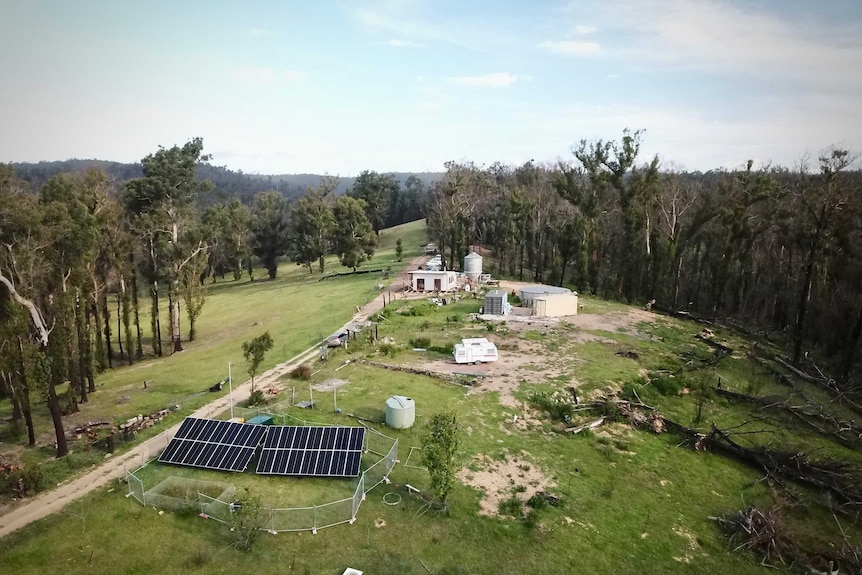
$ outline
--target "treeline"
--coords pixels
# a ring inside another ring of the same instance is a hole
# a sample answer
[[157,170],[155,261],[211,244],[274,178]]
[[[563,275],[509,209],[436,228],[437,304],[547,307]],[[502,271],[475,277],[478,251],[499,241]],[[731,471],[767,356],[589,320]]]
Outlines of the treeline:
[[809,349],[826,358],[845,389],[861,390],[858,360],[862,326],[862,173],[851,168],[857,158],[844,150],[830,149],[815,161],[796,169],[748,166],[743,170],[689,173],[661,170],[659,158],[640,159],[641,133],[626,131],[620,141],[583,141],[573,151],[573,160],[543,167],[530,162],[516,168],[497,164],[485,169],[466,163],[451,163],[429,200],[429,233],[454,267],[458,265],[472,243],[492,250],[494,271],[523,280],[568,284],[581,291],[640,304],[655,300],[657,306],[715,317],[734,318],[747,328],[780,333],[789,343],[793,363],[801,365]]
[[[326,255],[336,254],[342,265],[354,268],[373,255],[380,228],[423,217],[428,192],[420,179],[409,180],[403,190],[395,177],[363,171],[346,195],[335,196],[338,178],[326,178],[293,202],[276,190],[257,192],[249,204],[236,197],[212,202],[213,183],[198,176],[210,157],[204,154],[202,140],[196,138],[184,145],[160,149],[141,160],[139,177],[122,182],[97,168],[52,176],[36,189],[18,176],[12,165],[0,165],[0,398],[12,399],[13,421],[25,421],[30,445],[36,442],[30,401],[36,396],[46,403],[55,428],[58,458],[68,452],[61,416],[74,411],[96,391],[95,374],[121,364],[130,364],[149,354],[157,356],[182,350],[181,314],[185,313],[188,340],[195,340],[197,321],[206,303],[206,284],[228,274],[239,280],[246,273],[253,281],[255,265],[264,267],[270,279],[276,277],[279,261],[286,258],[323,274]],[[168,326],[161,325],[161,312],[167,308]],[[149,316],[149,325],[142,325],[142,316]]]

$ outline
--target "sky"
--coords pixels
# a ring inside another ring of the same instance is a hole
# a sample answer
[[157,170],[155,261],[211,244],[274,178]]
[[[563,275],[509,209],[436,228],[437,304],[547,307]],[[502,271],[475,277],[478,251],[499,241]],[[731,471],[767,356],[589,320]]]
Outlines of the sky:
[[476,164],[573,161],[572,150],[581,140],[620,140],[624,129],[643,130],[642,161],[658,154],[664,169],[703,170],[741,167],[746,161],[794,167],[833,146],[862,152],[862,3],[858,0],[544,0],[416,0],[225,2],[206,0],[128,2],[84,0],[4,1],[0,23],[0,53],[4,54],[0,87],[0,162],[17,162],[79,158],[134,162],[159,149],[202,137],[213,164],[248,173],[325,173],[350,177],[361,171],[443,171],[446,161],[470,161]]

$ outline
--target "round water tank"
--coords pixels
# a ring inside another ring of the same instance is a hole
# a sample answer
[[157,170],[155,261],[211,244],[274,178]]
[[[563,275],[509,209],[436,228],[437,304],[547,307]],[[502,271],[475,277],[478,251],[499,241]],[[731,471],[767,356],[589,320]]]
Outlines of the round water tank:
[[413,399],[408,397],[396,395],[391,397],[386,401],[385,420],[388,427],[399,429],[405,429],[410,427],[414,424],[415,418],[415,403]]
[[464,259],[464,272],[467,277],[476,280],[478,280],[482,272],[482,257],[474,252],[470,252]]

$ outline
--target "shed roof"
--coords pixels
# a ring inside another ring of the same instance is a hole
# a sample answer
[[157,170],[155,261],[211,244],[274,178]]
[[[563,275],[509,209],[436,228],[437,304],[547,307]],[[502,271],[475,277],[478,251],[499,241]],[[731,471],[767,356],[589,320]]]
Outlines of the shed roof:
[[504,290],[491,290],[491,291],[486,292],[485,297],[507,297],[508,293]]
[[533,285],[531,286],[527,286],[520,288],[519,293],[522,294],[534,295],[555,294],[566,294],[572,291],[567,288],[555,286],[541,285]]

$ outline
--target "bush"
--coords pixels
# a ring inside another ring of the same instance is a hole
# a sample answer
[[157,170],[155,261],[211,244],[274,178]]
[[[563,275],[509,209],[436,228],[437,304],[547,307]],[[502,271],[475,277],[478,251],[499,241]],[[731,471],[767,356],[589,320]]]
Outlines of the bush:
[[523,517],[522,502],[514,494],[508,498],[499,502],[498,510],[501,515],[519,518]]
[[251,393],[249,398],[245,402],[245,407],[251,407],[264,404],[265,402],[263,391],[258,389]]
[[529,401],[536,407],[548,413],[553,420],[570,423],[574,412],[574,404],[569,400],[550,396],[546,393],[535,392],[529,397]]
[[384,356],[391,356],[395,354],[399,349],[393,344],[387,343],[382,343],[378,349],[380,353]]
[[400,315],[406,316],[417,317],[429,315],[436,309],[436,305],[429,303],[420,303],[406,308],[399,311]]
[[420,330],[425,330],[430,329],[432,325],[430,321],[426,320],[419,325]]
[[686,386],[686,380],[682,377],[673,377],[662,374],[650,378],[650,384],[657,392],[663,396],[667,396],[678,395],[682,389]]
[[443,345],[435,345],[427,347],[428,350],[446,355],[450,355],[454,353],[454,344],[451,343]]
[[43,489],[45,482],[41,471],[37,468],[16,469],[17,470],[4,474],[0,475],[0,493],[6,494],[17,498],[21,498],[34,495]]
[[299,379],[307,381],[311,378],[311,367],[305,364],[301,364],[295,368],[290,372],[290,377],[294,379]]
[[414,339],[411,339],[409,343],[413,348],[417,348],[428,349],[431,344],[430,339],[425,337],[418,337]]

